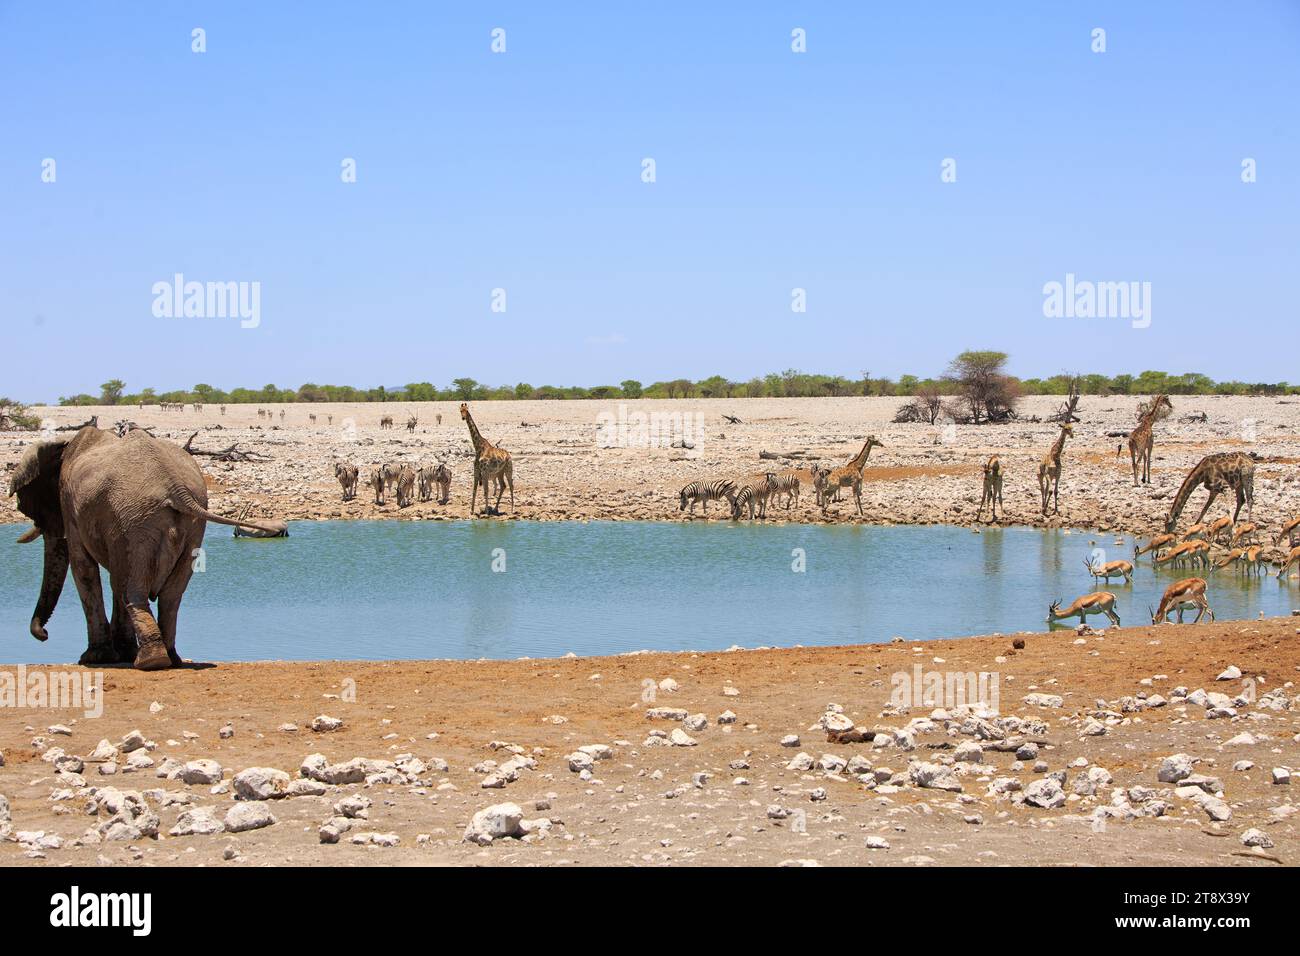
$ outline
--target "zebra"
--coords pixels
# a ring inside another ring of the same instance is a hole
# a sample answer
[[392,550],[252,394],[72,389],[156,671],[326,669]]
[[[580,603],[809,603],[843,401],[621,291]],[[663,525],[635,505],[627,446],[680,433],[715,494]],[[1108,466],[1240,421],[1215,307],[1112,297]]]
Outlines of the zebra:
[[402,467],[401,463],[393,462],[383,464],[380,468],[380,472],[387,492],[392,493]]
[[738,519],[747,507],[752,521],[757,507],[758,518],[765,520],[768,499],[776,490],[776,474],[769,472],[754,476],[744,482],[731,497],[732,519]]
[[439,462],[432,472],[432,482],[439,488],[438,503],[445,505],[449,501],[450,489],[452,477],[450,469],[443,463]]
[[793,469],[787,469],[772,475],[773,485],[772,494],[786,494],[785,507],[788,511],[792,504],[797,506],[800,495],[802,474],[797,470]]
[[397,499],[399,508],[404,508],[413,503],[415,491],[416,477],[416,471],[408,465],[403,465],[397,475],[396,486]]
[[355,498],[358,480],[358,469],[356,465],[343,462],[336,462],[335,469],[336,478],[340,482],[343,492],[343,500],[347,501]]
[[694,481],[682,488],[679,494],[679,511],[687,511],[689,502],[689,513],[692,517],[696,502],[702,503],[703,513],[707,516],[707,502],[730,498],[735,494],[735,484],[729,479],[719,479],[711,481]]

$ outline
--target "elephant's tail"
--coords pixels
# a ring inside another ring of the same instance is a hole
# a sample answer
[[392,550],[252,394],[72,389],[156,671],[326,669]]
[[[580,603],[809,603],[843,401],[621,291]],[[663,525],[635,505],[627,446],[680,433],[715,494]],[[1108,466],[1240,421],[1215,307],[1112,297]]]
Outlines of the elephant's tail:
[[287,531],[287,527],[283,521],[261,522],[244,519],[231,519],[220,516],[203,507],[187,490],[171,495],[167,503],[174,510],[220,524],[237,527],[249,528],[275,535],[284,535]]

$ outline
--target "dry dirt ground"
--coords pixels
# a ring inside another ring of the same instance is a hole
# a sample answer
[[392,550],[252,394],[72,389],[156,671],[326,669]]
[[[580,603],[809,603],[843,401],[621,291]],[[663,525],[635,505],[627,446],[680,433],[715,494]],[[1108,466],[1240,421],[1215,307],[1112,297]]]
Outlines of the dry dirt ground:
[[[1157,426],[1152,485],[1133,489],[1127,448],[1116,458],[1117,439],[1106,433],[1132,429],[1138,397],[1084,397],[1075,436],[1066,446],[1058,518],[1040,516],[1037,466],[1058,432],[1052,423],[1026,421],[994,426],[891,425],[899,398],[634,401],[480,402],[471,406],[483,434],[512,452],[517,517],[541,520],[602,519],[679,520],[677,491],[691,480],[753,473],[789,463],[759,459],[759,452],[803,452],[828,464],[844,463],[856,453],[867,434],[876,434],[885,446],[873,451],[865,475],[863,520],[847,495],[824,516],[807,488],[796,508],[768,516],[776,520],[971,524],[981,497],[980,465],[990,453],[1003,457],[1007,524],[1053,524],[1147,534],[1159,524],[1186,472],[1208,452],[1241,449],[1258,454],[1255,519],[1270,528],[1300,513],[1300,398],[1173,397],[1174,414]],[[254,405],[164,412],[157,408],[36,408],[51,426],[80,422],[96,413],[103,428],[125,417],[181,443],[196,430],[195,447],[211,450],[237,445],[272,457],[266,463],[222,463],[202,458],[214,510],[229,515],[252,503],[255,514],[293,519],[390,518],[434,520],[469,517],[470,440],[455,403],[267,406],[273,417],[259,420]],[[388,460],[429,465],[440,458],[453,470],[452,498],[446,507],[431,502],[400,509],[392,498],[381,508],[363,486],[356,500],[344,503],[332,469],[336,459],[355,462],[363,473]],[[689,426],[694,449],[637,446],[676,423]],[[0,435],[0,468],[12,468],[32,434]],[[1056,397],[1025,399],[1020,414],[1045,418],[1059,407]],[[0,521],[18,521],[12,499],[0,497]],[[1182,524],[1190,524],[1205,498],[1203,490],[1194,497]],[[1203,411],[1209,422],[1183,422],[1183,416]],[[380,430],[380,415],[392,415],[395,428]],[[1211,515],[1227,512],[1231,505],[1221,497]],[[403,424],[412,412],[419,418],[414,433]],[[723,520],[725,508],[714,505],[709,518]],[[743,424],[726,423],[723,414],[739,415]]]
[[[1079,637],[1072,631],[865,646],[493,662],[293,663],[218,664],[151,674],[121,668],[106,671],[103,717],[53,710],[7,711],[0,723],[0,791],[9,804],[8,840],[0,840],[0,864],[251,865],[307,864],[616,865],[817,863],[822,865],[1091,864],[1290,866],[1300,861],[1300,790],[1271,780],[1275,768],[1300,766],[1300,618],[1115,629]],[[277,768],[296,781],[305,758],[319,752],[331,764],[367,757],[370,781],[324,787],[324,793],[267,800],[275,824],[236,834],[170,836],[183,810],[211,807],[218,822],[235,806],[231,777],[251,767]],[[889,710],[896,674],[911,675],[918,665],[924,673],[993,673],[1002,718],[982,722],[923,706]],[[519,805],[526,820],[549,819],[550,829],[481,846],[461,841],[474,812],[505,800]],[[322,844],[317,831],[339,802],[359,795],[370,803],[337,844]],[[879,731],[873,742],[829,743],[818,722],[835,705],[859,728]],[[536,762],[501,789],[484,789],[481,761],[505,762],[515,752]],[[214,787],[158,775],[199,757],[218,761],[225,779]],[[109,777],[89,757],[103,739],[115,744],[136,729],[150,743],[130,756],[103,752],[118,769]],[[91,793],[105,787],[144,793],[125,819],[157,838],[114,827],[114,794],[102,790],[98,813]],[[1064,805],[1043,809],[1024,800],[1049,773],[1065,771]],[[908,770],[924,762],[948,769],[960,791],[924,788]],[[1156,779],[1163,759],[1179,752],[1196,760],[1182,785]],[[611,755],[593,762],[589,779],[570,769],[569,755],[584,745],[607,745]],[[995,748],[1003,734],[1039,743],[1038,763]],[[646,716],[653,706],[705,715],[707,727],[686,724]],[[1198,701],[1200,689],[1235,699],[1222,716]],[[654,732],[684,731],[694,746],[650,745]],[[1060,708],[1024,702],[1031,692],[1061,696]],[[333,733],[310,729],[319,714],[343,720]],[[1251,850],[1241,840],[1249,829],[1261,832],[1270,846]],[[1215,680],[1229,666],[1241,669],[1240,679]],[[1222,806],[1197,797],[1222,788]],[[801,752],[814,764],[797,770]]]

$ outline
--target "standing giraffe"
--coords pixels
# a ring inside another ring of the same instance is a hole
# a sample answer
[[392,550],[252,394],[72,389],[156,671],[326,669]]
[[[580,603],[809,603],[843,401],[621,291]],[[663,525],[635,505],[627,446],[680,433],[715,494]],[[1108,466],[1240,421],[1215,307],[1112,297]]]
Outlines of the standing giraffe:
[[873,447],[885,447],[874,435],[869,435],[859,453],[845,465],[834,469],[827,474],[822,494],[821,504],[823,511],[841,487],[852,487],[859,515],[863,514],[861,491],[865,464]]
[[998,456],[991,456],[983,467],[983,496],[977,514],[977,522],[981,520],[983,507],[987,504],[991,504],[992,512],[991,521],[997,523],[996,506],[1002,502],[1002,493],[1003,477],[1002,468]]
[[[471,505],[471,516],[474,512],[478,485],[482,485],[485,502],[485,514],[499,513],[499,504],[507,483],[510,489],[512,513],[515,509],[512,460],[509,452],[492,444],[477,429],[466,403],[460,403],[460,415],[467,424],[475,452]],[[493,478],[497,484],[497,497],[495,506],[488,506],[490,482]]]
[[1049,498],[1053,501],[1053,514],[1059,514],[1059,481],[1062,470],[1062,453],[1066,439],[1073,434],[1072,424],[1062,422],[1059,435],[1049,451],[1042,460],[1039,467],[1038,478],[1042,500],[1041,513],[1046,516]]
[[1191,495],[1199,485],[1205,485],[1209,491],[1209,497],[1194,523],[1199,524],[1219,494],[1229,489],[1235,492],[1237,502],[1233,517],[1235,524],[1244,503],[1248,510],[1248,521],[1253,511],[1253,485],[1255,462],[1247,455],[1236,451],[1208,455],[1189,472],[1178,492],[1165,521],[1165,531],[1172,532],[1182,511]]
[[[1150,483],[1150,471],[1153,446],[1153,428],[1157,420],[1168,416],[1172,410],[1172,405],[1167,395],[1161,394],[1154,398],[1129,437],[1128,443],[1131,457],[1134,487]],[[1139,463],[1141,467],[1141,475],[1139,479]]]

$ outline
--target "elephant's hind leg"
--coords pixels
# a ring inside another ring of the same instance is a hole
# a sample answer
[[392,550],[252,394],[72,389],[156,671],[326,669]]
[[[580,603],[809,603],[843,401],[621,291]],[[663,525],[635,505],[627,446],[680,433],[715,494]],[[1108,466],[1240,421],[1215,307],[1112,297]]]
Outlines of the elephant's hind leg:
[[149,671],[169,668],[173,664],[164,643],[162,633],[150,610],[151,574],[153,562],[132,563],[132,554],[128,552],[123,563],[122,599],[138,645],[134,663],[136,669]]
[[138,650],[133,627],[128,610],[118,588],[113,588],[113,609],[110,621],[110,633],[116,661],[122,663],[133,663]]
[[177,622],[180,603],[193,572],[193,567],[190,558],[183,556],[167,579],[158,599],[158,619],[163,643],[172,666],[180,666],[185,662],[176,650]]

